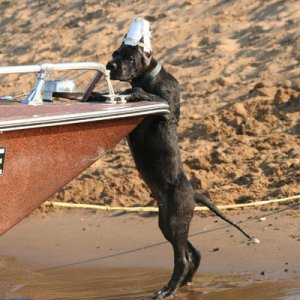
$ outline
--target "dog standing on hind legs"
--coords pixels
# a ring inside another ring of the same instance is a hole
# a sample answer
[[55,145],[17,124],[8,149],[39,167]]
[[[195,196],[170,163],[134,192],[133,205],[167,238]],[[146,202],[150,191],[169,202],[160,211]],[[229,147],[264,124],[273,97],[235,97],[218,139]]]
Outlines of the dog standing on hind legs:
[[122,45],[112,55],[112,60],[107,63],[107,68],[110,72],[111,79],[128,82],[133,86],[127,99],[128,102],[143,101],[164,102],[169,104],[170,110],[170,115],[154,115],[145,117],[138,127],[129,134],[128,141],[136,166],[143,179],[149,187],[153,196],[157,201],[159,209],[159,227],[166,239],[171,243],[174,254],[174,268],[170,281],[160,290],[153,295],[151,299],[159,299],[174,295],[178,288],[191,282],[199,266],[201,257],[200,253],[191,243],[188,239],[189,229],[192,218],[196,200],[207,206],[222,218],[243,232],[247,237],[251,239],[242,229],[227,218],[207,199],[195,193],[183,170],[179,149],[177,130],[180,112],[180,87],[176,79],[169,73],[152,57],[149,22],[142,19],[134,19]]

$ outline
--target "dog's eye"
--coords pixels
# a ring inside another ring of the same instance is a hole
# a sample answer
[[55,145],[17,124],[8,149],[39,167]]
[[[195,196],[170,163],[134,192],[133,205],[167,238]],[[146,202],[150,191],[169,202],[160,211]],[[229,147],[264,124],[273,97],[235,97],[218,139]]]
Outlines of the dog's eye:
[[119,52],[118,51],[114,51],[112,54],[113,59],[114,58],[118,56]]

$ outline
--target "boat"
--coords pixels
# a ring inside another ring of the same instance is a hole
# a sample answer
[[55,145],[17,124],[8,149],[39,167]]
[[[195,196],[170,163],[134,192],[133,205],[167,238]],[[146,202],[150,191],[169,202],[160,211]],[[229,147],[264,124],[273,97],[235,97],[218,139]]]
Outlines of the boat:
[[[103,65],[92,62],[77,62],[79,63],[42,64],[22,66],[0,67],[0,76],[11,74],[36,73],[36,82],[31,92],[23,99],[16,101],[17,97],[9,96],[0,96],[0,236],[6,232],[32,212],[51,196],[76,177],[125,137],[147,116],[153,114],[166,114],[170,111],[168,105],[163,103],[144,102],[126,103],[126,96],[115,94],[109,78],[109,74]],[[96,73],[81,93],[74,88],[74,81],[67,79],[48,80],[50,72],[74,70],[82,72],[91,72]],[[104,102],[86,101],[100,80],[106,80],[108,87],[108,93],[104,95],[108,99]],[[67,98],[67,101],[59,101]]]

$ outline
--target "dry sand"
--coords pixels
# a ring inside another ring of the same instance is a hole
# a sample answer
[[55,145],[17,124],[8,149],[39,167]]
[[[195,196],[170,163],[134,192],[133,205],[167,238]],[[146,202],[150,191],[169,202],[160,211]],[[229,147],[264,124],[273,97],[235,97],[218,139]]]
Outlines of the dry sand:
[[[121,42],[134,15],[147,18],[152,23],[154,56],[180,81],[182,89],[182,112],[179,130],[181,152],[185,170],[196,190],[204,192],[218,204],[240,203],[297,194],[300,186],[300,122],[300,65],[300,1],[285,0],[193,1],[110,1],[82,0],[38,1],[21,0],[14,6],[9,1],[0,1],[0,8],[3,13],[0,25],[1,65],[28,64],[42,62],[96,61],[105,64],[113,51]],[[125,141],[50,199],[74,202],[83,202],[114,205],[144,205],[153,204],[146,187],[136,172]],[[28,84],[21,81],[1,80],[1,93],[28,91]],[[128,87],[115,83],[117,89]]]

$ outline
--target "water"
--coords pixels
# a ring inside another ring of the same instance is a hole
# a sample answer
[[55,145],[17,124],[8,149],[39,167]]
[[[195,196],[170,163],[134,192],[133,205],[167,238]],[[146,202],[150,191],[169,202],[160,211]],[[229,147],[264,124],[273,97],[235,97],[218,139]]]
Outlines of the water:
[[[0,257],[0,299],[13,299],[24,300],[33,299],[52,300],[56,299],[67,300],[87,299],[124,300],[145,299],[162,286],[168,279],[169,271],[149,268],[107,268],[103,269],[95,268],[72,268],[68,267],[53,269],[33,270],[23,265],[16,263],[13,258],[5,257]],[[300,282],[299,278],[292,279],[281,281],[272,281],[258,282],[254,280],[251,274],[230,274],[226,275],[197,276],[193,286],[182,288],[174,299],[185,300],[239,300],[243,299],[252,300],[300,300]]]

